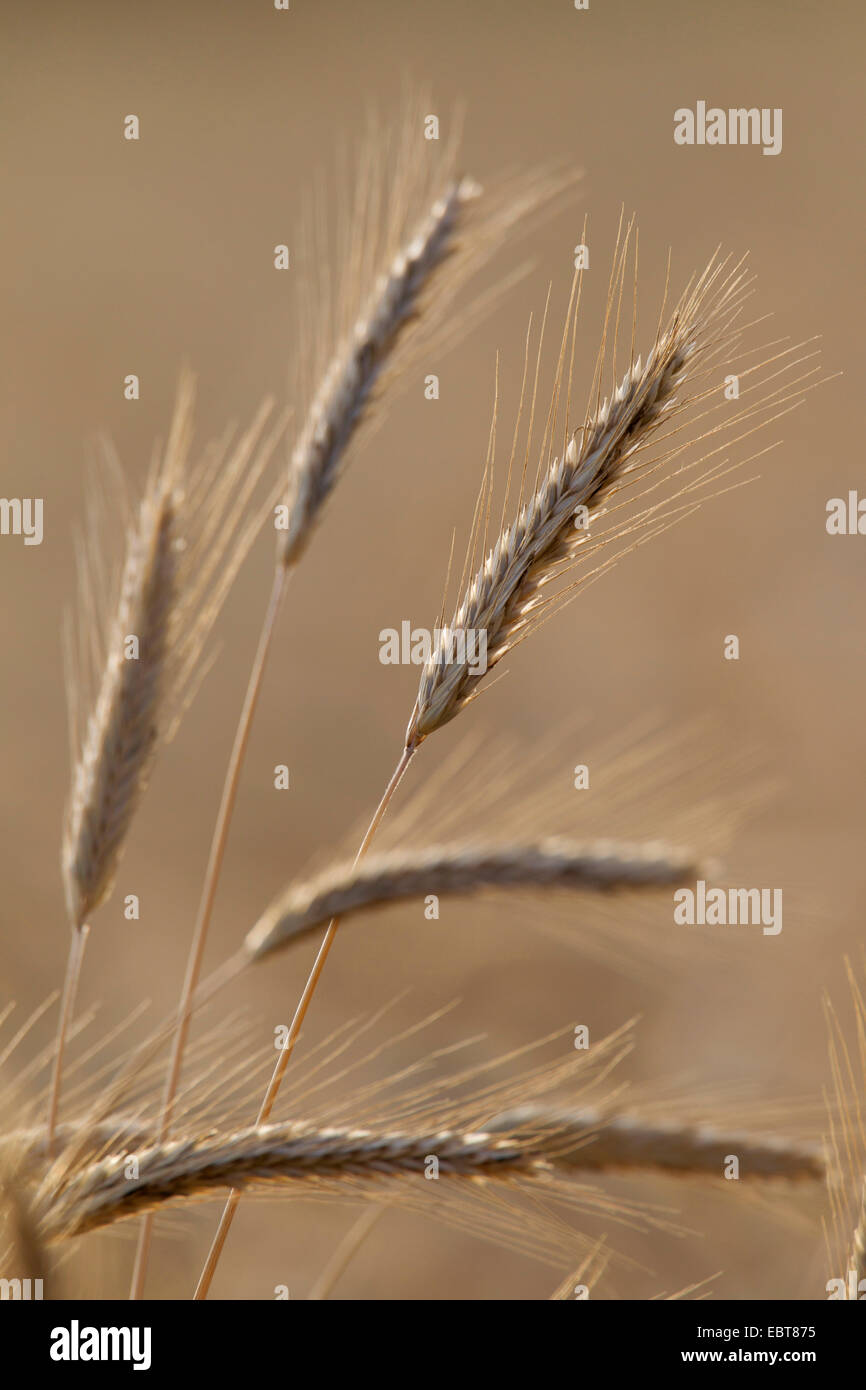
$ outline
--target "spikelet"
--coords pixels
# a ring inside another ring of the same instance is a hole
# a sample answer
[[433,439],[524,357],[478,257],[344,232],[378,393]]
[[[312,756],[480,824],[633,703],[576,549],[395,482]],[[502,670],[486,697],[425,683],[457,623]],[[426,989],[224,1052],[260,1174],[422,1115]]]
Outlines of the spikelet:
[[[345,465],[348,449],[362,427],[368,430],[377,417],[370,409],[386,386],[392,401],[422,343],[428,355],[465,333],[487,306],[483,298],[462,295],[469,281],[490,259],[507,234],[542,208],[551,211],[558,195],[567,192],[577,179],[573,173],[543,172],[483,190],[472,179],[455,173],[459,128],[455,121],[452,140],[425,141],[423,112],[428,108],[424,98],[406,103],[397,122],[381,129],[374,120],[359,153],[354,182],[338,211],[336,239],[329,230],[333,209],[317,206],[308,219],[313,225],[300,233],[318,270],[310,279],[298,334],[300,348],[297,364],[301,427],[289,457],[285,525],[278,540],[278,563],[288,569],[300,560]],[[449,315],[459,293],[462,297],[459,314]]]
[[[457,715],[483,688],[485,675],[550,614],[563,595],[549,594],[548,587],[604,544],[596,536],[595,526],[617,493],[636,478],[670,466],[688,446],[668,428],[686,407],[706,395],[708,369],[728,360],[742,333],[736,324],[748,283],[739,267],[714,257],[698,280],[687,288],[644,360],[634,357],[609,398],[601,400],[602,373],[616,367],[616,348],[631,227],[615,250],[606,314],[589,401],[582,426],[576,430],[568,419],[581,270],[575,275],[534,485],[526,494],[526,461],[514,519],[503,526],[488,550],[487,531],[493,501],[493,469],[488,459],[464,567],[464,586],[449,622],[435,628],[431,653],[423,668],[405,742],[410,750]],[[735,412],[718,428],[726,433],[768,406],[782,414],[796,398],[794,381]],[[655,505],[620,526],[619,536],[641,531],[647,539],[659,523],[677,514]],[[680,497],[719,476],[717,465],[675,495]],[[564,409],[562,449],[553,455],[557,412]],[[535,404],[534,394],[526,449],[528,461]],[[798,347],[766,360],[761,367],[788,355]],[[662,445],[657,458],[646,451],[660,441]],[[483,561],[472,574],[479,544]],[[753,425],[747,433],[778,416],[774,414]],[[511,479],[510,463],[505,498],[507,504]],[[788,369],[804,360],[788,358]]]
[[[104,567],[96,546],[107,538],[91,535],[81,566],[78,658],[69,674],[74,776],[63,825],[62,869],[68,914],[73,927],[81,927],[109,894],[135,811],[148,781],[158,746],[171,737],[200,676],[205,645],[234,577],[268,510],[257,490],[282,426],[265,436],[270,406],[265,404],[226,458],[227,441],[207,452],[201,462],[190,467],[194,384],[187,372],[180,383],[171,430],[165,449],[153,464],[140,501],[125,521],[125,556],[114,602],[105,616],[101,646],[93,647],[104,582]],[[84,703],[80,685],[92,684],[95,693],[83,726],[78,714]]]

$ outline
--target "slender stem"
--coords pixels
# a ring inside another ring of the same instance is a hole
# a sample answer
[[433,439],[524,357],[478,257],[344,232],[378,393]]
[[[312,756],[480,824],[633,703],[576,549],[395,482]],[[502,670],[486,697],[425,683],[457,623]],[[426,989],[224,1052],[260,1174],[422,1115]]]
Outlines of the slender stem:
[[[193,1002],[198,983],[243,762],[277,618],[286,587],[288,571],[279,563],[276,568],[272,587],[224,781],[195,928],[193,933],[179,1005],[171,1055],[162,1100],[158,1141],[164,1141],[170,1127],[193,1010]],[[148,1213],[142,1220],[129,1298],[134,1301],[142,1297],[146,1275],[153,1227],[153,1214]]]
[[335,1285],[369,1234],[386,1210],[385,1206],[374,1205],[365,1210],[352,1226],[338,1246],[313,1286],[308,1296],[308,1301],[324,1301],[328,1299]]
[[[302,994],[259,1110],[256,1125],[263,1125],[267,1120],[273,1107],[286,1069],[339,926],[340,918],[333,918],[326,931]],[[239,1189],[231,1189],[195,1292],[195,1300],[202,1300],[206,1298],[241,1196]],[[414,744],[405,748],[366,831],[354,860],[355,865],[363,857],[418,746]]]
[[90,928],[85,924],[74,927],[71,938],[59,1020],[50,1092],[47,1128],[47,1154],[50,1160],[54,1155],[54,1139],[58,1115],[65,1045],[73,1012],[85,947]]

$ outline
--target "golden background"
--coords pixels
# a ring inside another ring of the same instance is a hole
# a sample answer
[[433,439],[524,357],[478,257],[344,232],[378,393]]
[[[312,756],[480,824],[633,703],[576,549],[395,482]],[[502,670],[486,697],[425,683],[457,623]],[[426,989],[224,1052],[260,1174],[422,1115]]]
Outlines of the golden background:
[[[827,1078],[821,988],[844,1003],[843,954],[860,950],[863,900],[862,538],[826,535],[825,501],[858,486],[862,466],[854,424],[864,339],[857,300],[862,277],[862,7],[789,3],[605,3],[577,13],[569,3],[294,3],[287,14],[262,3],[83,4],[3,5],[2,132],[6,211],[2,223],[3,356],[0,397],[5,496],[45,498],[44,544],[0,540],[3,765],[0,978],[23,1015],[61,982],[67,938],[57,860],[68,769],[60,626],[74,583],[73,529],[82,514],[87,445],[101,428],[112,436],[130,478],[142,479],[155,438],[165,436],[179,367],[188,359],[199,377],[198,439],[247,420],[265,393],[286,399],[298,290],[271,266],[274,243],[291,242],[305,192],[370,109],[397,114],[405,81],[430,84],[440,117],[466,106],[462,165],[479,180],[556,161],[586,171],[574,203],[497,260],[500,274],[531,253],[535,267],[482,326],[418,374],[353,460],[289,593],[247,760],[208,952],[213,965],[231,951],[273,893],[371,810],[398,752],[418,673],[378,663],[379,628],[433,620],[453,526],[465,535],[486,446],[497,347],[509,383],[520,368],[527,314],[542,307],[549,280],[562,304],[584,212],[600,287],[622,205],[640,219],[642,303],[656,307],[670,245],[675,292],[718,246],[748,256],[758,279],[754,313],[773,313],[767,336],[822,337],[828,381],[777,429],[785,444],[761,462],[759,481],[712,502],[683,526],[627,559],[509,661],[510,676],[464,719],[525,747],[577,716],[595,747],[651,710],[669,731],[709,716],[721,753],[746,747],[782,789],[748,824],[729,851],[734,882],[784,886],[786,923],[780,938],[738,938],[719,972],[683,938],[676,965],[643,981],[535,931],[515,912],[453,903],[434,925],[407,908],[347,929],[337,941],[302,1046],[403,993],[382,1027],[395,1030],[459,996],[436,1041],[486,1033],[489,1056],[580,1020],[600,1034],[642,1015],[630,1079],[660,1083],[688,1072],[708,1105],[715,1089],[743,1085],[756,1097],[817,1099]],[[269,582],[273,544],[261,537],[218,624],[223,653],[148,789],[112,899],[94,920],[79,1008],[101,1003],[97,1031],[119,1024],[146,995],[159,1019],[177,998],[221,782]],[[821,1297],[821,1192],[758,1205],[746,1191],[643,1181],[628,1190],[678,1208],[695,1235],[661,1240],[595,1224],[643,1266],[599,1288],[645,1298],[721,1271],[713,1292],[725,1297]],[[545,1298],[564,1274],[414,1216],[388,1212],[338,1285],[337,1297]],[[213,1296],[268,1299],[278,1283],[302,1298],[354,1214],[328,1205],[243,1203]],[[783,153],[674,146],[673,110],[696,102],[784,108]],[[309,941],[243,980],[225,1006],[248,1008],[268,1060],[272,1026],[288,1019],[315,948]],[[214,1226],[216,1206],[162,1226],[148,1287],[155,1297],[188,1296]],[[119,1236],[91,1238],[63,1272],[71,1293],[123,1295],[133,1244]],[[460,737],[452,727],[423,753],[412,779],[420,785]],[[122,895],[141,895],[141,921],[123,921]],[[440,373],[441,400],[423,400],[424,371]],[[276,762],[291,766],[291,791],[272,790]],[[741,661],[722,661],[722,638],[740,635]],[[668,926],[664,904],[647,908],[647,932]],[[140,375],[142,400],[123,401],[126,373]],[[141,140],[123,140],[122,119],[140,115]],[[565,778],[584,744],[562,747]],[[698,782],[713,794],[713,761]],[[582,321],[591,338],[599,302]]]

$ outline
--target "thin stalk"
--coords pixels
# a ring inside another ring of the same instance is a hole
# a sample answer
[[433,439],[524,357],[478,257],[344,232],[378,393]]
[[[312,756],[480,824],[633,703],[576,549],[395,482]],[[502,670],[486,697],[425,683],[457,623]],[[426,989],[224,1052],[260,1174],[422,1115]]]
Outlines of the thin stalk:
[[[316,958],[298,1004],[285,1042],[281,1050],[256,1120],[257,1127],[267,1122],[275,1102],[281,1083],[341,921],[336,917],[331,920],[320,945]],[[200,1301],[206,1298],[241,1196],[240,1189],[231,1189],[195,1292],[194,1299]],[[396,790],[406,771],[418,745],[412,741],[405,747],[365,833],[355,857],[355,865],[364,856]]]
[[372,1229],[387,1209],[383,1206],[370,1206],[357,1220],[340,1243],[312,1288],[308,1296],[308,1301],[323,1301],[327,1300],[336,1284]]
[[58,1115],[65,1047],[77,993],[84,951],[90,928],[85,924],[74,927],[71,939],[59,1021],[50,1091],[47,1130],[47,1154],[49,1159],[53,1157],[54,1139]]
[[[190,948],[178,1011],[171,1056],[162,1099],[159,1127],[159,1140],[166,1140],[171,1123],[199,978],[243,762],[279,611],[285,593],[289,571],[279,563],[275,570],[273,583],[227,769],[213,835],[198,914]],[[142,1220],[129,1297],[133,1301],[141,1298],[145,1282],[153,1227],[153,1215],[149,1213]]]

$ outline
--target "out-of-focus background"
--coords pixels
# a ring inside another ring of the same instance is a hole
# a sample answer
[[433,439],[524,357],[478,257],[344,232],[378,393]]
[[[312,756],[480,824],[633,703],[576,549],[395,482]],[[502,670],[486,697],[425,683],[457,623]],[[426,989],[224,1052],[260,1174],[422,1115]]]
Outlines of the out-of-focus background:
[[[165,436],[179,367],[187,359],[200,377],[199,438],[246,420],[266,392],[286,398],[300,290],[292,274],[273,270],[273,245],[292,241],[305,193],[372,108],[397,117],[406,81],[429,84],[443,124],[464,106],[463,166],[480,180],[553,162],[585,170],[577,198],[496,263],[502,274],[530,255],[535,267],[475,332],[418,371],[348,470],[289,594],[250,747],[213,927],[209,963],[223,959],[283,882],[346,837],[373,805],[398,752],[418,673],[379,664],[377,632],[406,618],[425,625],[437,609],[452,528],[469,521],[486,445],[497,348],[509,383],[519,378],[527,314],[542,307],[549,281],[562,304],[584,213],[589,214],[594,283],[582,331],[593,335],[620,207],[639,216],[643,326],[650,331],[670,246],[675,291],[718,245],[748,256],[758,279],[754,314],[773,313],[766,337],[822,335],[827,382],[777,428],[784,445],[760,463],[760,477],[622,562],[510,661],[510,676],[464,717],[493,741],[529,750],[553,732],[545,776],[555,781],[649,713],[668,732],[708,720],[713,757],[685,777],[683,795],[750,797],[749,773],[732,788],[727,763],[750,749],[756,779],[778,784],[725,851],[733,882],[784,887],[785,927],[778,938],[741,931],[719,968],[685,935],[673,944],[666,903],[648,905],[644,931],[666,936],[664,970],[619,969],[535,928],[547,909],[448,904],[438,924],[407,908],[344,931],[311,1011],[304,1047],[396,998],[374,1037],[386,1037],[459,996],[459,1006],[432,1030],[436,1045],[484,1033],[471,1054],[480,1060],[580,1021],[599,1036],[639,1013],[638,1045],[622,1076],[649,1088],[689,1084],[709,1109],[714,1095],[749,1094],[751,1116],[817,1098],[827,1077],[821,990],[845,1004],[843,957],[863,942],[863,641],[857,607],[866,539],[826,535],[825,503],[860,485],[853,421],[860,371],[862,7],[772,1],[696,7],[685,0],[506,3],[304,3],[83,3],[5,7],[2,21],[3,321],[0,403],[4,496],[45,498],[44,544],[0,538],[3,768],[0,982],[23,1016],[61,982],[67,939],[57,858],[68,775],[60,619],[74,589],[73,529],[82,512],[87,452],[98,430],[111,434],[130,479],[142,479],[155,438]],[[269,582],[273,543],[265,534],[243,570],[218,629],[224,651],[148,789],[113,898],[94,920],[80,1007],[101,1006],[88,1037],[119,1025],[146,996],[155,1022],[177,999],[221,782]],[[633,1181],[628,1193],[678,1208],[691,1235],[657,1238],[592,1224],[638,1264],[612,1271],[597,1292],[647,1298],[723,1271],[711,1287],[725,1297],[821,1297],[821,1193],[751,1197],[745,1188]],[[336,1297],[545,1298],[565,1274],[413,1214],[388,1211],[337,1286]],[[303,1298],[356,1213],[349,1207],[244,1202],[214,1288],[214,1297],[269,1298],[278,1284]],[[674,145],[673,111],[696,103],[783,108],[783,152]],[[309,941],[238,983],[225,1009],[246,1009],[266,1067],[274,1025],[288,1019],[315,950]],[[186,1297],[208,1246],[217,1207],[163,1224],[148,1285],[156,1297]],[[121,1234],[85,1241],[63,1272],[69,1291],[100,1297],[124,1292],[134,1244]],[[454,727],[425,747],[413,777],[419,787],[459,741]],[[433,1045],[422,1035],[398,1047],[395,1065]],[[124,893],[141,895],[141,921],[123,921]],[[440,374],[440,401],[424,401],[425,372]],[[291,790],[273,790],[274,764],[290,765]],[[140,375],[141,401],[123,401],[126,374]],[[740,635],[741,660],[722,660],[727,633]],[[126,114],[140,116],[140,141],[121,138]],[[261,1067],[248,1088],[252,1116]]]

